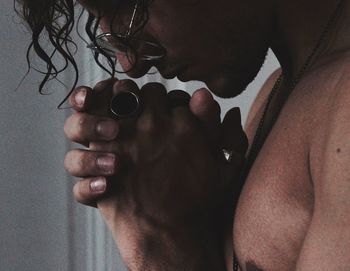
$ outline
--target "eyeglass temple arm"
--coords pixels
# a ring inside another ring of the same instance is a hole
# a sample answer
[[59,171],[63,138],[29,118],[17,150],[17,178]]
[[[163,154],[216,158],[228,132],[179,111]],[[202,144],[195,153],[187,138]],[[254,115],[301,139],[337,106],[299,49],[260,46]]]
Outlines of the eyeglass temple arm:
[[136,0],[136,1],[133,12],[131,19],[126,36],[129,36],[131,34],[131,30],[136,16],[136,14],[138,7],[138,0]]

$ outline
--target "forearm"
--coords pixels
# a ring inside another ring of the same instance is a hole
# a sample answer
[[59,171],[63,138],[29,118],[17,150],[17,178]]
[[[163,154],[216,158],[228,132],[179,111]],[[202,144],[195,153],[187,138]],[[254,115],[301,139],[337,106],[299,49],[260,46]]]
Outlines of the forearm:
[[186,271],[222,271],[226,270],[224,255],[224,243],[221,235],[211,227],[203,226],[197,226],[179,225],[175,227],[162,227],[147,223],[130,223],[130,221],[118,221],[117,225],[114,225],[112,230],[114,238],[128,269],[132,271],[165,271],[177,271],[181,270]]

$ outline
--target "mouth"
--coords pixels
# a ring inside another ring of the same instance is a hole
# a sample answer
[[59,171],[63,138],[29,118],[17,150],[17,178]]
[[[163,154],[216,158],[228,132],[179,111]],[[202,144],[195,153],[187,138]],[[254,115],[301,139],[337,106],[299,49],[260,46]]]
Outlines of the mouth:
[[186,71],[188,69],[188,65],[169,65],[165,66],[161,65],[156,65],[156,67],[160,74],[164,79],[173,79],[176,77],[180,79],[181,80],[180,78],[185,77]]
[[157,74],[157,73],[161,75],[163,78],[168,80],[173,79],[178,76],[181,72],[180,73],[176,70],[162,70],[154,66],[151,67],[147,69],[132,69],[128,71],[125,72],[129,77],[137,79],[143,77],[147,75]]
[[159,73],[164,79],[168,80],[173,79],[177,77],[180,81],[185,82],[192,80],[196,80],[190,72],[193,69],[189,69],[189,65],[185,64],[180,65],[177,63],[161,62],[156,63],[139,63],[132,68],[128,71],[125,71],[127,75],[133,78],[139,78],[149,74]]

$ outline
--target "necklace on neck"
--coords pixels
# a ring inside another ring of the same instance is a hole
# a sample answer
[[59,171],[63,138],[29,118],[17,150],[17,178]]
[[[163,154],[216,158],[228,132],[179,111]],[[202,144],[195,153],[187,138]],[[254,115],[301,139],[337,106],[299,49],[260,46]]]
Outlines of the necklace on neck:
[[[282,101],[277,107],[267,128],[267,131],[264,135],[263,130],[266,121],[266,117],[272,101],[281,86],[283,79],[283,74],[281,74],[275,83],[269,95],[255,134],[251,148],[247,157],[245,165],[240,175],[238,182],[238,188],[235,192],[236,206],[237,204],[238,198],[243,186],[252,166],[258,155],[268,135],[276,122],[281,111],[289,96],[300,82],[307,71],[310,67],[321,47],[325,43],[328,36],[336,23],[338,17],[341,12],[341,8],[345,0],[338,0],[335,10],[332,14],[320,35],[312,51],[305,61],[301,68],[295,77],[287,87],[282,97]],[[234,252],[233,263],[233,270],[238,271],[239,264]]]

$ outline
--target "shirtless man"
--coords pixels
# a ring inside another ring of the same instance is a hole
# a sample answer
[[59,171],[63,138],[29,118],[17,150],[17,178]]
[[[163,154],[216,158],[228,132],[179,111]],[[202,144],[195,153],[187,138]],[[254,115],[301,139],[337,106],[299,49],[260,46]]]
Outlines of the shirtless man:
[[[251,151],[243,171],[253,163],[239,197],[235,215],[227,222],[226,212],[219,212],[219,206],[225,209],[235,205],[236,199],[231,197],[231,204],[219,198],[229,186],[224,177],[233,178],[238,188],[239,158],[228,164],[211,154],[210,149],[228,148],[242,154],[246,151],[244,139],[239,126],[240,121],[235,110],[231,110],[223,123],[219,123],[217,105],[206,90],[198,90],[189,101],[189,106],[166,107],[167,96],[160,85],[147,85],[139,91],[131,81],[120,81],[113,84],[114,93],[127,88],[138,92],[144,101],[144,111],[137,118],[108,122],[101,131],[106,131],[103,137],[95,131],[102,117],[98,107],[107,100],[99,91],[104,83],[97,85],[92,92],[88,87],[77,88],[69,100],[78,112],[68,119],[65,126],[66,135],[73,141],[83,143],[90,142],[91,150],[81,151],[74,150],[67,154],[65,166],[72,175],[86,178],[77,183],[74,189],[77,200],[90,205],[97,204],[111,230],[127,266],[131,270],[232,270],[232,247],[237,257],[240,270],[254,271],[291,270],[305,271],[318,270],[350,270],[350,97],[350,51],[350,3],[346,0],[272,0],[230,1],[226,0],[193,2],[168,0],[153,0],[147,9],[149,16],[141,34],[162,45],[168,54],[157,66],[165,77],[178,76],[183,80],[197,79],[205,82],[214,94],[229,98],[240,93],[258,72],[269,46],[274,51],[281,64],[281,70],[275,72],[264,85],[251,109],[245,129]],[[98,8],[104,15],[100,23],[103,30],[108,32],[118,20],[111,22],[110,10],[115,0],[105,1],[81,0],[81,4],[94,13]],[[102,152],[110,151],[109,169],[101,170],[95,163]],[[121,1],[119,16],[129,19],[134,3]],[[130,76],[143,76],[149,67],[138,61],[136,67],[129,72]],[[124,69],[131,70],[128,58],[118,56]],[[131,158],[132,166],[116,162]],[[128,140],[122,137],[123,129],[128,133]],[[219,238],[225,235],[226,245]],[[175,96],[186,96],[178,91]],[[257,143],[252,143],[257,132]],[[166,126],[170,121],[176,125]]]

